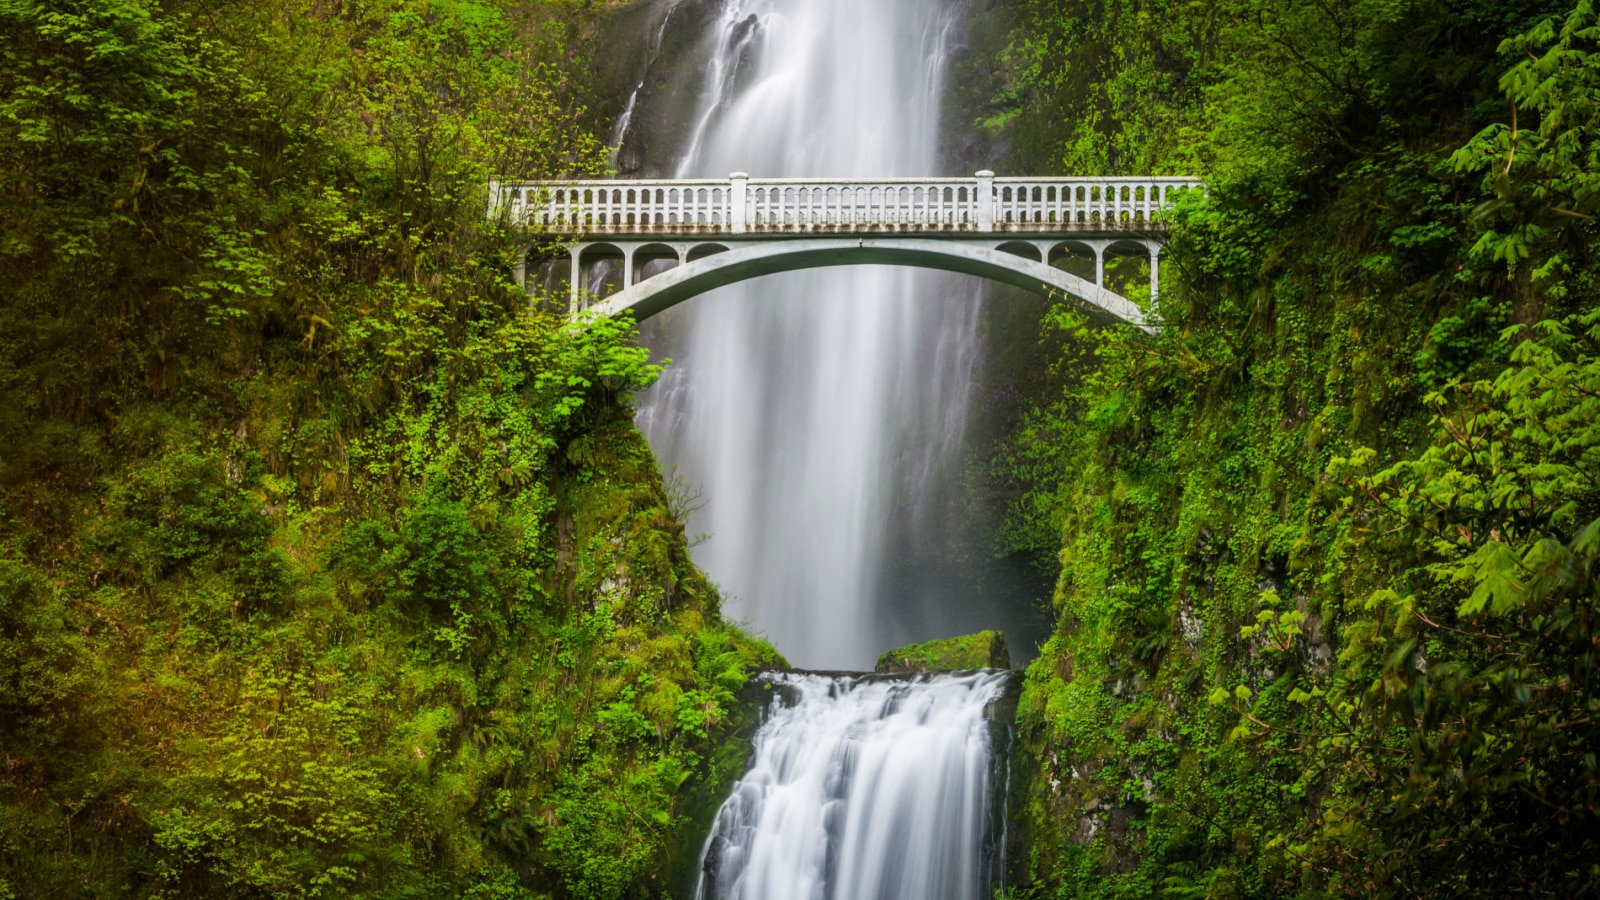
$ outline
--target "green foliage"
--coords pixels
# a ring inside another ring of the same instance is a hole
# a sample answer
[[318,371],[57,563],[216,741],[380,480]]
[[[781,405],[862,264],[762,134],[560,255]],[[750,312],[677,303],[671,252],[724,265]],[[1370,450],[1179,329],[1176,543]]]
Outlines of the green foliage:
[[893,649],[881,654],[875,666],[876,672],[944,671],[983,668],[1010,668],[1010,659],[1003,635],[995,631],[982,631],[974,634],[935,640]]
[[[1028,29],[1042,71],[1089,80],[1074,96],[1025,102],[1010,128],[1037,129],[1017,149],[1095,173],[1139,167],[1203,173],[1209,194],[1181,199],[1163,261],[1162,332],[1091,328],[1066,311],[1050,317],[1045,336],[1067,376],[1063,396],[1035,412],[996,460],[1001,474],[1028,485],[1008,522],[1010,547],[1059,548],[1058,630],[1028,673],[1018,717],[1037,769],[1027,807],[1029,896],[1580,896],[1596,891],[1597,771],[1594,539],[1600,524],[1597,336],[1600,308],[1593,202],[1596,37],[1592,7],[1493,3],[1316,5],[1244,0],[1206,5],[1036,9]],[[1095,113],[1053,120],[1051,103],[1099,104]]]
[[694,568],[653,459],[631,423],[630,395],[658,376],[625,320],[567,324],[509,279],[523,237],[483,218],[489,178],[598,172],[605,158],[570,72],[582,70],[588,7],[560,2],[242,3],[224,9],[150,0],[0,2],[0,691],[0,897],[654,897],[685,823],[677,808],[689,779],[715,768],[746,671],[778,657],[719,620],[717,593]]

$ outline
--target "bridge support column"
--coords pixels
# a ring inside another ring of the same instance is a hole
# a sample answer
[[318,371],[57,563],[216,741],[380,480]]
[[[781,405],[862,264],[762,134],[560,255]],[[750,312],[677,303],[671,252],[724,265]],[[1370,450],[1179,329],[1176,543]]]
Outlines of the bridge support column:
[[575,244],[570,248],[571,262],[569,309],[569,314],[576,315],[579,310],[579,301],[581,286],[582,269],[580,261],[582,248],[582,244]]
[[1104,276],[1105,264],[1104,257],[1106,246],[1105,241],[1097,241],[1093,243],[1096,259],[1096,277],[1095,284],[1100,287],[1104,287]]
[[627,244],[619,245],[624,255],[623,264],[623,289],[631,287],[634,282],[634,273],[633,262],[634,254],[637,249],[637,245]]
[[513,272],[513,276],[518,286],[526,293],[528,292],[526,270],[528,249],[524,246],[518,252]]
[[1159,293],[1159,282],[1158,269],[1161,244],[1149,240],[1146,244],[1150,255],[1150,289],[1152,308],[1155,304]]

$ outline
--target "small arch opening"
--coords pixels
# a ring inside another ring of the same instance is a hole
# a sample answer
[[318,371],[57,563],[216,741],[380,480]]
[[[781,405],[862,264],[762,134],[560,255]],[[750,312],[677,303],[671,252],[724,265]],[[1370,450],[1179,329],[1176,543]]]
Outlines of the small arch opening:
[[689,262],[693,262],[720,253],[726,252],[729,248],[719,244],[708,244],[697,245],[690,249],[687,258]]
[[1037,262],[1042,262],[1039,248],[1031,243],[1019,241],[1002,243],[997,249],[1003,252],[1007,253]]
[[625,257],[621,249],[611,244],[595,244],[584,248],[579,256],[580,290],[587,291],[594,300],[603,299],[621,290],[623,286]]
[[557,255],[545,254],[539,255],[529,252],[525,259],[524,277],[522,287],[529,294],[530,300],[538,309],[556,313],[567,309],[570,292],[571,269],[570,256],[564,253]]
[[1091,283],[1096,281],[1097,274],[1096,255],[1091,245],[1077,241],[1068,241],[1057,245],[1051,249],[1048,264],[1054,268],[1067,272]]
[[633,254],[634,276],[634,284],[679,266],[679,258],[676,249],[666,244],[647,244],[637,249]]
[[1150,299],[1150,251],[1142,242],[1129,240],[1123,240],[1112,243],[1105,250],[1105,287],[1137,303],[1146,304]]

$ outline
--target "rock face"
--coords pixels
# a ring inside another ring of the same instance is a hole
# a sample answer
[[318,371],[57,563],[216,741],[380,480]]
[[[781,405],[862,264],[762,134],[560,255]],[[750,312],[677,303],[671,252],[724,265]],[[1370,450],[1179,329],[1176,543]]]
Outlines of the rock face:
[[983,668],[1009,669],[1012,665],[1002,632],[985,630],[974,634],[931,641],[890,650],[879,657],[874,671],[880,673],[892,673]]

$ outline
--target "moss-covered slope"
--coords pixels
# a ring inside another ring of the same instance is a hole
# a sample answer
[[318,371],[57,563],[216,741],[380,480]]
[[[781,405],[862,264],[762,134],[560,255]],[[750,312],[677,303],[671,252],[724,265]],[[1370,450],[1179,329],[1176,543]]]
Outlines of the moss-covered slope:
[[561,3],[232,4],[98,0],[0,8],[0,598],[0,897],[656,897],[680,831],[679,796],[719,749],[750,667],[778,662],[771,650],[721,622],[717,594],[689,561],[677,506],[631,420],[630,394],[656,377],[625,322],[572,327],[510,281],[523,240],[482,217],[489,176],[594,172],[604,157],[568,71],[581,70],[585,13]]
[[1188,171],[1207,177],[1210,196],[1185,199],[1162,264],[1164,329],[1156,337],[1094,330],[1063,314],[1048,323],[1061,368],[1080,377],[1018,433],[999,466],[1035,487],[1013,510],[1014,543],[1060,545],[1057,633],[1029,671],[1018,718],[1030,764],[1026,897],[1575,896],[1600,886],[1596,621],[1600,504],[1600,317],[1595,219],[1600,212],[1595,13],[1587,3],[1300,4],[1271,1],[1162,5],[1097,2],[1023,3],[1013,48],[1015,151],[1042,167],[1086,173]]

